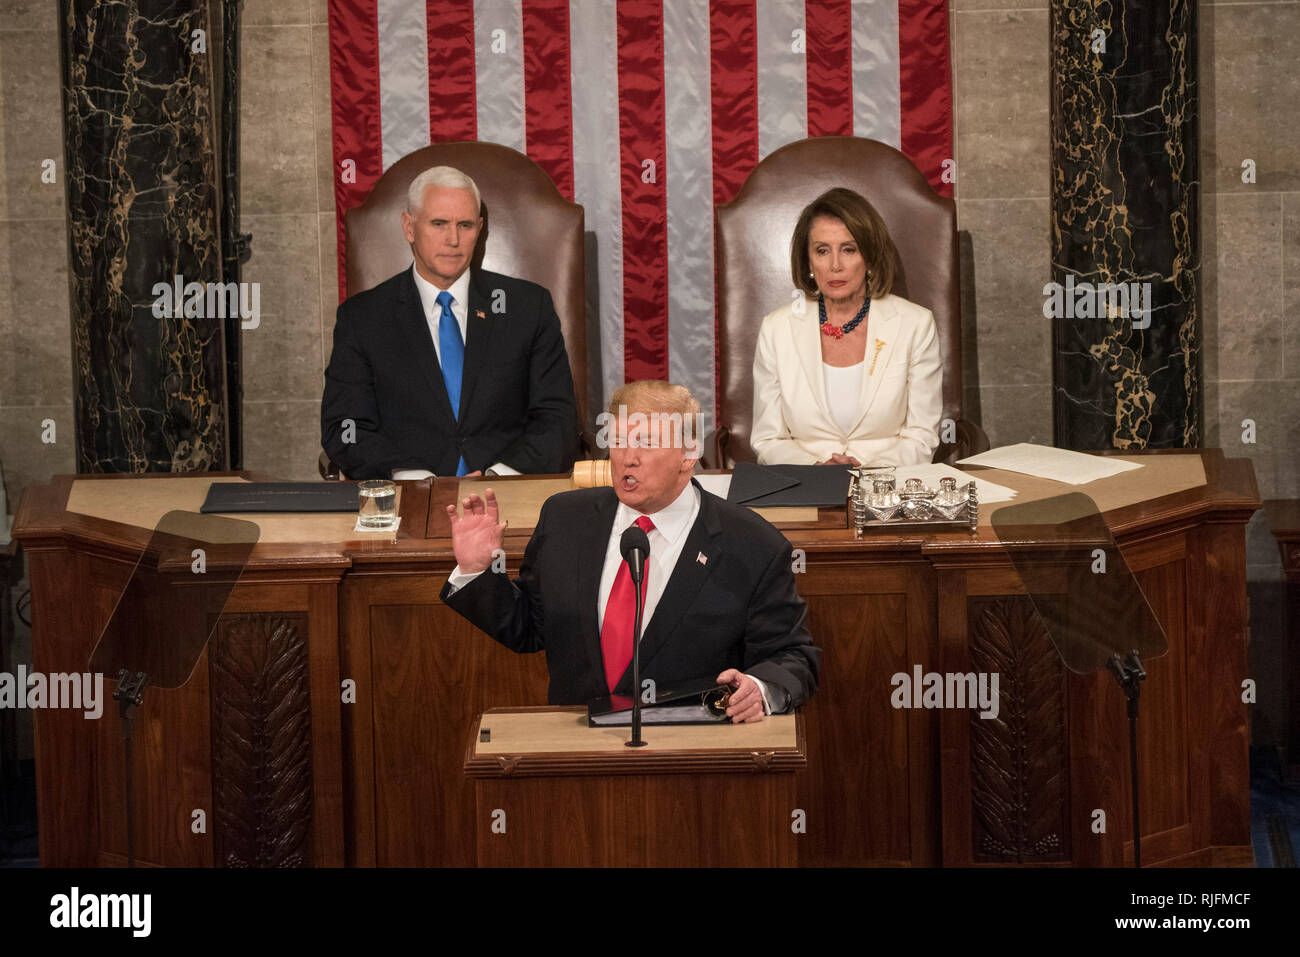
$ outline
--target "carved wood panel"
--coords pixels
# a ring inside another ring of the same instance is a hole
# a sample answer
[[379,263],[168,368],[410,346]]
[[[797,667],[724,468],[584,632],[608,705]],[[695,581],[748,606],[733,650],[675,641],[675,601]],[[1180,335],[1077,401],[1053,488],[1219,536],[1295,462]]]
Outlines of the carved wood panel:
[[312,781],[307,632],[307,614],[257,613],[222,616],[209,650],[211,692],[214,861],[221,867],[292,867],[312,865]]
[[1065,669],[1029,599],[1021,595],[969,599],[970,655],[972,671],[999,674],[999,706],[997,718],[980,718],[978,709],[971,709],[970,750],[972,819],[972,854],[975,861],[1013,863],[1069,860],[1068,795],[1068,754],[1065,718]]

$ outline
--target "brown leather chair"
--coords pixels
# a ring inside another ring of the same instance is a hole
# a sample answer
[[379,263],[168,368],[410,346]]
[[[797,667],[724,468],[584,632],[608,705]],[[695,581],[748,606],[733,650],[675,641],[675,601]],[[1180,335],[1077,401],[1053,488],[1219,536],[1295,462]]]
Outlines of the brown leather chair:
[[[411,180],[423,170],[438,165],[453,166],[473,178],[481,194],[485,223],[471,265],[538,283],[550,290],[560,322],[574,382],[580,427],[586,430],[586,316],[584,274],[584,208],[565,199],[544,170],[525,155],[496,143],[458,142],[426,146],[398,160],[382,175],[363,204],[347,212],[345,255],[348,293],[370,289],[411,263],[411,250],[402,233],[400,220]],[[322,450],[319,465],[323,478],[339,478],[338,468]]]
[[717,209],[716,252],[719,328],[719,424],[705,451],[705,465],[724,468],[734,461],[753,461],[755,456],[749,442],[752,424],[752,365],[761,318],[790,300],[793,288],[790,273],[790,242],[801,210],[825,190],[838,186],[853,189],[868,199],[885,221],[900,257],[903,272],[893,292],[930,309],[935,316],[944,368],[942,419],[952,418],[956,426],[956,442],[938,446],[933,461],[945,461],[988,449],[988,441],[977,425],[963,420],[958,241],[954,200],[938,195],[917,168],[902,153],[881,142],[857,137],[823,137],[800,140],[773,152],[756,166],[732,201]]

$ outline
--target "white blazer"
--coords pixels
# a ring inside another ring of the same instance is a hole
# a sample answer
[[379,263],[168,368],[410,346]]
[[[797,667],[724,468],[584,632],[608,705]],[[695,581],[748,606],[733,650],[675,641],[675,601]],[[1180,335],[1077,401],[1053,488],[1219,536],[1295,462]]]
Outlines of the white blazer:
[[761,322],[753,368],[753,422],[751,443],[761,464],[811,464],[828,459],[834,453],[850,454],[864,465],[904,465],[930,462],[939,442],[937,429],[942,411],[942,364],[935,322],[932,311],[893,294],[873,300],[867,320],[867,342],[856,422],[847,434],[834,419],[826,391],[816,299],[805,299],[801,315],[792,303],[767,315]]

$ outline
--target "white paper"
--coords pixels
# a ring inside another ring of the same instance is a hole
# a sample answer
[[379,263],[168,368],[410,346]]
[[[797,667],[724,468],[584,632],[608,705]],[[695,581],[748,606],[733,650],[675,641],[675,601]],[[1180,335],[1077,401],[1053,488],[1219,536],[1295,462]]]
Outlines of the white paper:
[[892,474],[896,477],[896,490],[902,491],[907,478],[920,478],[925,486],[937,490],[939,486],[939,480],[944,477],[951,477],[956,480],[958,489],[962,488],[971,481],[975,482],[980,504],[1012,501],[1018,493],[1014,489],[983,480],[943,463],[897,466]]
[[1102,456],[1027,443],[1020,443],[991,450],[960,460],[960,464],[1002,469],[1044,478],[1068,484],[1079,485],[1143,467],[1137,463],[1120,461],[1112,457]]
[[694,475],[695,479],[703,489],[721,498],[726,499],[728,494],[732,476],[728,474],[723,475]]

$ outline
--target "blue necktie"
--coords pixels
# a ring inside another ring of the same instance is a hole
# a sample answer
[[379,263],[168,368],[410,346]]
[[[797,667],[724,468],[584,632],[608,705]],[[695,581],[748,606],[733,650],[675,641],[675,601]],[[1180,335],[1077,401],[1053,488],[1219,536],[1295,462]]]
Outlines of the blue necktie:
[[[461,391],[465,347],[458,323],[451,309],[453,298],[450,292],[443,290],[437,295],[436,302],[442,307],[439,323],[439,344],[442,374],[454,417],[458,419],[458,414]],[[460,457],[456,474],[461,477],[468,471],[463,455]]]

